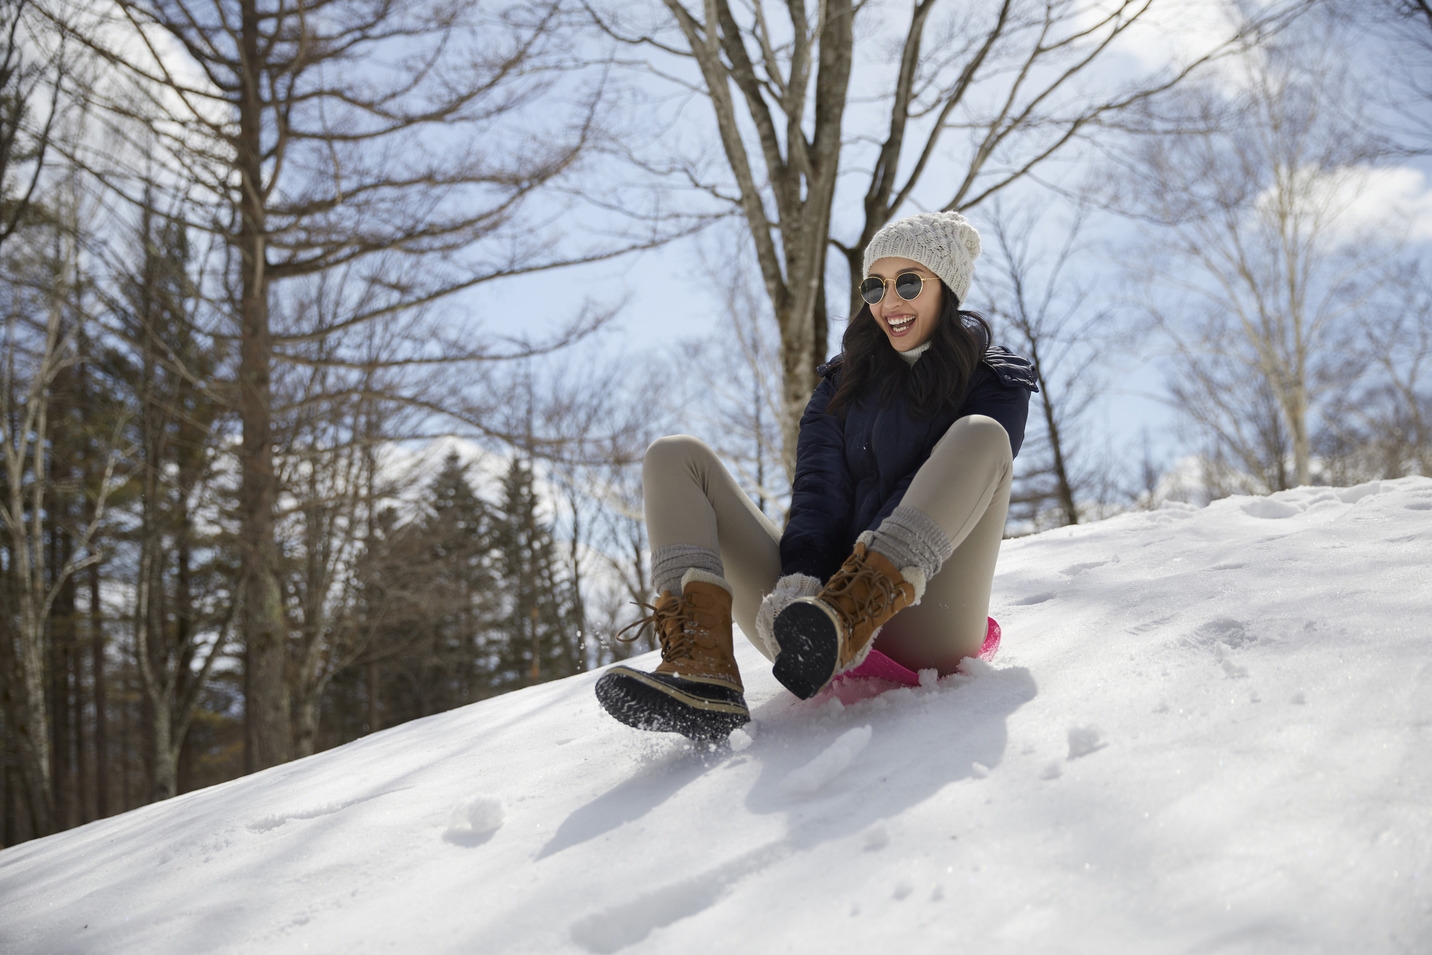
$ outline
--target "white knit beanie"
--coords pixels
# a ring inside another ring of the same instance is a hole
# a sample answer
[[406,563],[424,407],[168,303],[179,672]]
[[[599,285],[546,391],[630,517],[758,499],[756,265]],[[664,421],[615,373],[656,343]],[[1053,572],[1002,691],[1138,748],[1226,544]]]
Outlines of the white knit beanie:
[[883,257],[903,257],[917,262],[936,274],[951,290],[960,304],[964,302],[972,280],[974,263],[981,251],[981,240],[976,230],[961,214],[953,212],[933,212],[917,214],[894,221],[878,231],[865,248],[863,270],[868,276],[872,263]]

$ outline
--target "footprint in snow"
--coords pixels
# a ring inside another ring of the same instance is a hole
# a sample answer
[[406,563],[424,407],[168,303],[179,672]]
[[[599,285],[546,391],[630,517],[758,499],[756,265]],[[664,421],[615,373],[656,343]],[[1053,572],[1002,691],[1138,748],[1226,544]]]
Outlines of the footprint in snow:
[[1221,661],[1229,651],[1257,642],[1257,637],[1248,631],[1247,625],[1242,621],[1235,618],[1223,617],[1206,622],[1195,630],[1195,642],[1206,646],[1212,645],[1215,652],[1215,658]]
[[1060,571],[1061,574],[1070,577],[1074,577],[1082,574],[1086,572],[1106,565],[1112,563],[1119,563],[1118,557],[1111,560],[1080,563],[1069,566]]
[[505,811],[502,801],[494,796],[480,795],[456,804],[450,814],[448,825],[444,835],[445,840],[455,844],[470,847],[485,843],[504,822]]
[[1068,730],[1068,760],[1073,760],[1090,754],[1105,747],[1107,743],[1103,741],[1100,731],[1094,725],[1084,727],[1073,727]]

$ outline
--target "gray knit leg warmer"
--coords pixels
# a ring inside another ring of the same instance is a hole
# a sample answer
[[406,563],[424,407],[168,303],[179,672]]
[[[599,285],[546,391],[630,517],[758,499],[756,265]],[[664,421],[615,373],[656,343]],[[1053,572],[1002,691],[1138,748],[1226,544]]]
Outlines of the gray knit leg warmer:
[[925,574],[926,580],[932,579],[955,550],[955,546],[941,528],[927,515],[917,509],[901,504],[874,530],[869,548],[887,558],[896,568],[919,567]]
[[682,579],[688,569],[695,568],[724,578],[724,568],[719,554],[701,547],[679,544],[660,548],[652,552],[652,574],[654,587],[657,594],[669,591],[674,594],[680,594]]

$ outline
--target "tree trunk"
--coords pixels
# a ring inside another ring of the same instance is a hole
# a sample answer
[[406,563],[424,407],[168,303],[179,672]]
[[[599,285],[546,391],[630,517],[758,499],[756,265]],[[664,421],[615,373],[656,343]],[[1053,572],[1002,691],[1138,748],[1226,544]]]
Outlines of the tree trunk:
[[33,600],[23,588],[21,596],[20,648],[22,680],[22,694],[17,707],[17,722],[15,729],[21,777],[27,796],[32,837],[51,834],[54,825],[51,783],[52,757],[45,686],[46,658],[44,645],[43,622],[33,607]]
[[1297,486],[1307,486],[1312,483],[1311,464],[1311,445],[1308,426],[1308,379],[1305,349],[1302,339],[1302,323],[1298,322],[1298,332],[1297,352],[1294,357],[1295,369],[1295,380],[1293,384],[1289,414],[1290,435],[1294,456],[1294,463]]
[[97,562],[90,567],[90,597],[89,604],[92,663],[92,678],[95,726],[93,739],[95,775],[95,811],[98,819],[109,816],[109,791],[110,771],[106,682],[105,649],[106,642],[100,600],[100,566]]
[[[169,502],[164,497],[159,476],[167,463],[162,459],[163,419],[157,387],[153,345],[158,335],[157,306],[153,299],[153,250],[146,249],[145,285],[140,299],[142,348],[139,391],[142,404],[140,432],[142,527],[135,611],[135,658],[145,696],[145,723],[149,731],[147,742],[152,759],[146,801],[157,802],[175,796],[173,699],[177,677],[169,637],[165,569],[166,560],[164,526],[168,521]],[[146,245],[150,245],[150,228],[145,226]]]
[[1040,389],[1040,403],[1050,444],[1051,466],[1056,482],[1056,497],[1063,515],[1063,524],[1074,525],[1079,523],[1079,514],[1064,446],[1064,438],[1055,411],[1056,404],[1052,395],[1051,386],[1044,373],[1038,345],[1030,335],[1026,334],[1026,342]]
[[316,750],[319,719],[319,703],[321,699],[321,692],[303,694],[294,706],[294,722],[293,733],[294,739],[293,754],[296,759],[313,754]]
[[[75,781],[73,771],[75,748],[74,727],[72,723],[75,661],[75,642],[74,629],[75,594],[70,579],[61,583],[59,593],[50,610],[49,623],[51,630],[51,748],[53,755],[51,781],[56,830],[69,828],[78,823]],[[49,565],[53,568],[64,568],[70,563],[72,542],[65,531],[57,529],[52,532],[53,557]],[[55,517],[62,518],[66,503],[57,503]]]
[[31,490],[30,513],[24,514],[20,474],[11,475],[12,512],[22,521],[29,519],[17,547],[19,598],[18,602],[20,698],[17,702],[15,731],[21,775],[28,802],[32,837],[47,835],[54,831],[54,808],[52,786],[53,759],[47,695],[48,665],[46,618],[42,601],[47,577],[43,533],[44,494],[47,472],[43,450],[48,437],[47,396],[40,398],[34,429],[34,486]]
[[177,748],[175,744],[172,711],[162,698],[152,703],[152,743],[154,750],[154,771],[149,796],[149,802],[157,802],[174,796],[177,792]]
[[286,666],[287,639],[278,572],[275,519],[277,488],[273,451],[271,399],[272,339],[269,317],[266,228],[262,160],[259,19],[255,0],[240,3],[240,50],[244,63],[252,67],[242,73],[236,165],[240,175],[238,202],[238,243],[241,262],[239,412],[242,423],[240,521],[245,637],[248,670],[246,716],[252,770],[259,770],[290,760],[292,751]]
[[[707,3],[705,21],[696,20],[682,4],[666,0],[703,75],[727,161],[737,183],[741,208],[780,335],[783,460],[788,474],[793,476],[800,417],[815,385],[815,369],[824,356],[828,326],[824,289],[830,222],[841,151],[841,131],[853,58],[852,6],[849,0],[831,0],[820,5],[817,64],[811,91],[811,32],[802,4],[789,4],[795,41],[790,52],[789,76],[782,79],[779,92],[759,78],[757,67],[744,46],[745,38],[726,0]],[[754,123],[765,172],[754,170],[731,88],[739,89],[749,119]],[[769,190],[775,222],[769,218],[763,193]],[[809,138],[805,126],[808,113],[811,119]]]
[[15,844],[18,840],[18,829],[16,816],[17,794],[13,785],[8,756],[11,750],[10,743],[10,723],[9,714],[5,713],[2,718],[4,722],[4,732],[0,736],[0,745],[3,745],[3,753],[0,753],[0,849]]
[[[0,847],[14,845],[19,839],[18,813],[19,797],[15,782],[14,755],[19,747],[15,738],[16,709],[10,676],[19,672],[14,660],[14,636],[11,630],[11,616],[3,613],[0,617]],[[13,575],[7,572],[0,576],[0,592],[7,601],[13,601]],[[13,567],[13,557],[9,555],[3,566],[8,570]]]
[[376,662],[369,662],[366,667],[367,689],[367,723],[366,732],[370,734],[378,731],[381,727],[381,709],[380,705],[381,677],[379,666]]

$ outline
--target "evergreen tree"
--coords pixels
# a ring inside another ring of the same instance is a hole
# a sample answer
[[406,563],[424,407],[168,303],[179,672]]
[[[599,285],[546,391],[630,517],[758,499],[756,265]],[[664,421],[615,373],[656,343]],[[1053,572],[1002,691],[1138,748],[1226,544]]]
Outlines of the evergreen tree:
[[505,479],[498,529],[497,547],[507,605],[501,627],[503,642],[494,681],[503,690],[570,676],[584,668],[581,651],[582,627],[571,582],[562,575],[550,525],[541,518],[531,462],[518,456],[512,461]]
[[355,736],[360,734],[350,713],[364,710],[358,699],[366,701],[367,732],[492,696],[490,677],[495,661],[491,633],[502,604],[493,548],[494,516],[470,485],[466,467],[453,452],[425,491],[419,515],[403,523],[390,508],[379,516],[358,569],[363,614],[368,617],[374,634],[367,651],[334,686],[336,696],[348,700],[349,717],[338,716]]
[[489,678],[493,667],[492,630],[500,608],[501,583],[493,549],[496,522],[489,506],[476,495],[457,453],[450,453],[429,489],[426,513],[421,525],[423,537],[429,542],[426,562],[431,635],[425,677],[421,682],[433,713],[492,695]]

